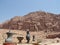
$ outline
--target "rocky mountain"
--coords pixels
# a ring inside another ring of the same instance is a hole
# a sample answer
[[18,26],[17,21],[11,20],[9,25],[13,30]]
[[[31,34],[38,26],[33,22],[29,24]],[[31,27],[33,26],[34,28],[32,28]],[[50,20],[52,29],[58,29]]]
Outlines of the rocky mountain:
[[[12,18],[10,19],[12,20],[7,21],[2,24],[0,24],[1,25],[0,28],[6,29],[10,29],[8,28],[13,29],[24,30],[29,29],[31,31],[38,31],[36,30],[43,31],[41,30],[46,31],[60,31],[60,14],[55,14],[41,11],[35,11],[37,12],[32,12],[28,14],[21,17],[22,16],[16,16]],[[38,29],[36,29],[37,26]],[[36,25],[36,26],[35,27],[35,25]]]

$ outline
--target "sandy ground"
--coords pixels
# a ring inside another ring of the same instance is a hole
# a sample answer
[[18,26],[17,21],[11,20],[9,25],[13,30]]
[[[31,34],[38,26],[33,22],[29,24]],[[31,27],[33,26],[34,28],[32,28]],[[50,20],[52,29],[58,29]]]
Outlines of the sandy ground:
[[38,44],[41,45],[60,45],[60,43],[52,43],[50,44]]
[[[26,43],[26,31],[13,30],[11,30],[12,33],[16,33],[17,34],[13,35],[12,39],[13,41],[11,42],[15,42],[18,43],[18,41],[17,37],[23,37],[25,38],[21,41],[24,43]],[[44,36],[45,38],[45,36],[44,32],[40,31],[41,32],[36,33],[38,32],[30,32],[30,43],[34,42],[32,40],[33,37],[31,36],[35,35],[35,43],[37,41],[37,37],[39,40],[41,37],[41,40]],[[0,29],[0,43],[3,43],[7,37],[6,32],[10,31],[6,29]]]
[[[13,34],[12,41],[13,42],[17,43],[17,45],[32,45],[32,43],[40,42],[39,43],[39,45],[47,45],[45,44],[50,45],[60,45],[60,39],[59,38],[51,39],[45,39],[46,34],[42,31],[38,32],[30,32],[31,39],[29,44],[26,44],[26,31],[13,30],[11,30],[12,33],[16,33],[14,36]],[[7,38],[6,32],[10,31],[6,29],[0,29],[0,45],[4,45],[2,44],[4,43],[6,38]],[[19,41],[18,41],[17,37],[21,37],[21,36],[25,38],[23,39],[21,44],[18,44]],[[35,41],[33,42],[32,40],[32,36],[35,35]],[[56,41],[59,40],[59,42]],[[52,33],[51,32],[51,34],[52,34]],[[37,42],[37,40],[38,40],[38,41]]]

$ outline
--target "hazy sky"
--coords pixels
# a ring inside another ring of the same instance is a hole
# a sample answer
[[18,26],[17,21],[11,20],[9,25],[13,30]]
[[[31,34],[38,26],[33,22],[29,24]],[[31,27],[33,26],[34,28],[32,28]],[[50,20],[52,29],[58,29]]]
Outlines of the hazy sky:
[[13,17],[16,16],[21,16],[25,15],[30,12],[36,11],[40,11],[40,10],[48,12],[55,13],[59,14],[60,12],[60,0],[0,0],[0,22],[2,22],[6,20],[8,20]]

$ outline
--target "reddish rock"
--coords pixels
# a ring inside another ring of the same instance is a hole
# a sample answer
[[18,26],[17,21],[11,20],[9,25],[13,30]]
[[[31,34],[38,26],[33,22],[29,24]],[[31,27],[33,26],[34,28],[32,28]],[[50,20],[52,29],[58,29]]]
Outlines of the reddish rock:
[[48,35],[45,37],[49,39],[60,38],[60,34],[53,34],[52,35]]
[[14,29],[23,30],[30,29],[30,31],[36,31],[35,27],[35,23],[37,26],[39,31],[42,30],[48,30],[46,29],[53,31],[60,31],[60,15],[50,13],[46,12],[39,11],[35,12],[32,12],[26,15],[21,17],[22,16],[16,16],[14,17],[10,20],[3,23],[0,27],[0,28],[9,29],[9,28]]

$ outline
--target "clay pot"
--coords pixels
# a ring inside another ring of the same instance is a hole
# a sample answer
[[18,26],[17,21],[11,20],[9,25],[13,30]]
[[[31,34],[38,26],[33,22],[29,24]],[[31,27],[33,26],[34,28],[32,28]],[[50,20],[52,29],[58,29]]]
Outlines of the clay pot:
[[23,37],[18,37],[16,38],[20,41],[18,42],[21,43],[23,39]]

